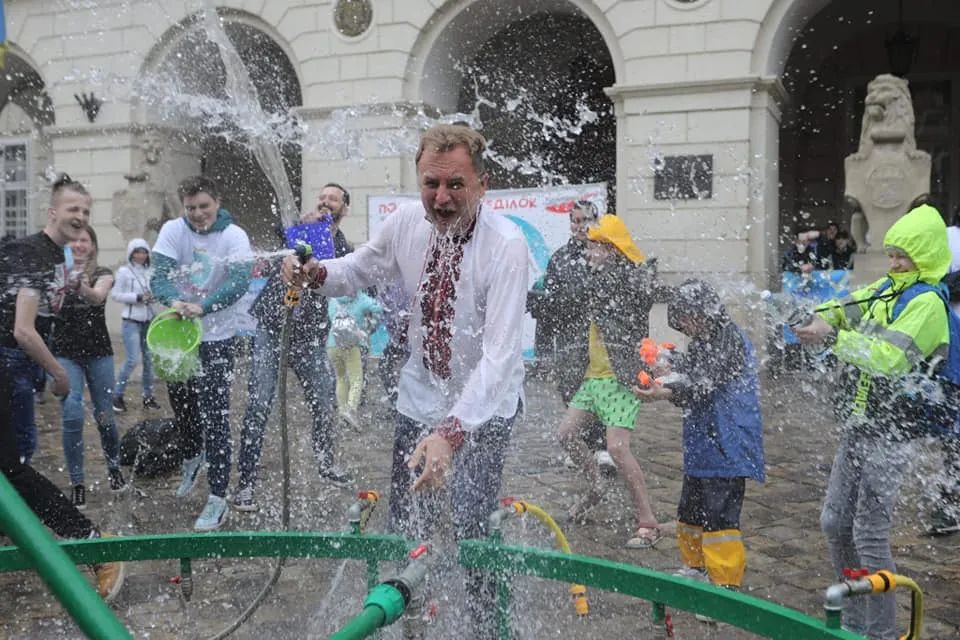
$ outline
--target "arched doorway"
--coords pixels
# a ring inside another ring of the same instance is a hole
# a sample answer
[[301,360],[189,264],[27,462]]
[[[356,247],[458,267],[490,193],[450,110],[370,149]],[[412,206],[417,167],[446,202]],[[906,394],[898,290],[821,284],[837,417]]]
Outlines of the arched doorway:
[[51,162],[51,146],[43,128],[54,124],[55,117],[53,105],[40,75],[21,53],[15,47],[6,53],[4,73],[0,75],[0,160],[3,178],[0,189],[0,237],[14,236],[21,237],[33,232],[44,224],[42,213],[46,208],[47,184],[37,181],[39,175],[44,175]]
[[[792,116],[781,124],[781,229],[788,233],[800,228],[821,226],[831,219],[848,226],[851,212],[844,207],[844,158],[858,149],[867,83],[877,75],[891,72],[886,42],[900,27],[897,2],[891,0],[880,3],[829,3],[797,30],[783,68],[782,81],[793,98]],[[906,77],[910,84],[915,114],[917,147],[933,156],[930,195],[946,217],[960,205],[960,74],[955,70],[960,68],[960,6],[950,2],[924,0],[904,4],[903,31],[917,38],[916,55]]]
[[496,188],[530,187],[561,182],[578,183],[606,182],[614,205],[616,169],[616,127],[612,103],[603,90],[615,83],[611,57],[598,31],[584,15],[546,14],[526,18],[513,23],[487,41],[467,67],[460,87],[459,110],[463,112],[475,111],[483,124],[483,131],[506,162],[494,165],[491,171],[491,187]]
[[614,85],[621,61],[616,38],[593,2],[574,0],[533,0],[524,4],[505,0],[462,0],[452,2],[428,24],[414,52],[415,65],[407,71],[415,78],[408,96],[447,113],[462,112],[480,121],[496,161],[491,173],[491,188],[527,187],[560,183],[607,182],[610,207],[615,203],[617,138],[613,105],[603,90]]
[[296,207],[300,207],[300,186],[302,182],[302,156],[298,141],[290,134],[290,109],[302,104],[300,81],[288,55],[257,18],[244,13],[221,10],[222,24],[255,88],[266,121],[258,120],[230,100],[226,91],[227,73],[216,44],[207,37],[200,19],[195,16],[166,36],[151,55],[140,86],[140,100],[146,107],[144,118],[149,127],[156,127],[173,136],[186,150],[174,155],[176,177],[199,172],[214,178],[224,190],[223,204],[248,233],[254,245],[266,248],[275,247],[280,243],[278,198],[252,150],[250,141],[259,136],[269,136],[279,142],[283,168],[292,189]]

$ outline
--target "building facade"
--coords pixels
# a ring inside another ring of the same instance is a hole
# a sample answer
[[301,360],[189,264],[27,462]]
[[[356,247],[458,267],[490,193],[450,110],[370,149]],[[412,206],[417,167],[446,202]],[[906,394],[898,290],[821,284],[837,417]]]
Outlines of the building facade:
[[[312,205],[322,184],[334,180],[351,188],[354,206],[344,225],[348,237],[361,242],[367,235],[366,196],[416,190],[411,148],[424,125],[445,118],[481,121],[497,158],[491,188],[510,188],[561,180],[609,183],[611,200],[647,252],[658,256],[665,273],[728,273],[765,287],[775,275],[784,231],[843,217],[843,158],[856,149],[864,88],[872,76],[889,71],[890,37],[896,30],[918,37],[909,74],[917,107],[918,145],[934,156],[933,190],[946,209],[960,204],[960,181],[957,177],[958,39],[949,37],[960,21],[960,8],[948,0],[913,0],[899,13],[897,0],[336,0],[150,0],[71,3],[60,0],[7,0],[6,76],[0,82],[5,105],[0,113],[4,169],[2,231],[24,234],[43,225],[51,172],[64,171],[89,185],[95,199],[93,223],[100,235],[104,262],[117,262],[129,237],[153,236],[161,221],[179,213],[173,187],[180,178],[202,171],[221,180],[226,203],[259,246],[276,247],[280,212]],[[284,196],[274,186],[278,180],[291,185]],[[236,51],[223,48],[224,32]]]

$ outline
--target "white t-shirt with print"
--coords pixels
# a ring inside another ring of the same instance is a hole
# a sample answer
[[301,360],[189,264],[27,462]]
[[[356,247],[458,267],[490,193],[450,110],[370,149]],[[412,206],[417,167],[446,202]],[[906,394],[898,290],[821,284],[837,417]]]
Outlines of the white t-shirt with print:
[[[182,217],[164,223],[152,252],[166,256],[176,261],[179,267],[171,274],[171,278],[180,294],[180,299],[187,302],[200,303],[227,281],[231,264],[238,260],[248,262],[251,258],[251,246],[246,232],[235,224],[231,224],[223,230],[202,234],[194,232]],[[203,342],[209,342],[228,339],[236,335],[235,310],[232,306],[202,316]]]

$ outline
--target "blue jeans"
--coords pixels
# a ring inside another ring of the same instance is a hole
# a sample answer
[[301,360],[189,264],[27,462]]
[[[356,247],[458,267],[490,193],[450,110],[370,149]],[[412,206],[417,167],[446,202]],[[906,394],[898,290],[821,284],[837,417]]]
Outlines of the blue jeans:
[[91,521],[86,518],[74,507],[72,503],[51,481],[31,467],[21,463],[15,444],[16,436],[11,421],[12,411],[10,406],[13,395],[13,379],[7,366],[9,359],[0,357],[0,471],[4,474],[33,512],[60,537],[78,539],[87,538],[96,530]]
[[62,401],[62,434],[63,448],[71,484],[84,484],[83,453],[83,429],[85,420],[83,390],[85,380],[89,389],[94,411],[93,411],[108,469],[113,470],[119,469],[119,436],[112,409],[112,392],[114,385],[114,365],[112,355],[88,360],[75,360],[59,357],[58,361],[66,370],[70,385],[69,395]]
[[17,451],[24,463],[29,465],[38,443],[38,438],[35,420],[35,397],[36,365],[22,350],[4,347],[0,347],[0,360],[10,375],[12,384],[12,392],[10,408],[11,413],[10,418],[16,435]]
[[[252,366],[248,383],[248,401],[241,432],[241,447],[238,463],[240,488],[252,487],[256,484],[266,425],[275,400],[279,368],[280,344],[279,328],[267,328],[262,321],[255,334],[252,353]],[[287,360],[302,385],[306,401],[313,417],[312,439],[315,453],[321,470],[333,464],[338,424],[335,419],[334,386],[327,360],[327,351],[322,341],[309,339],[297,333],[298,329],[293,326]]]
[[139,361],[142,357],[142,394],[145,399],[153,396],[153,372],[151,356],[146,340],[149,322],[139,322],[127,319],[122,319],[122,336],[126,358],[118,377],[114,396],[122,398],[130,376]]
[[208,478],[211,494],[221,497],[226,496],[231,466],[232,446],[229,417],[230,388],[233,380],[235,339],[231,338],[226,340],[202,342],[199,349],[202,372],[189,381],[180,383],[168,382],[167,387],[175,422],[180,435],[181,451],[185,460],[194,458],[205,450],[208,463]]
[[[895,505],[907,466],[912,457],[912,447],[906,443],[891,442],[880,436],[847,433],[841,440],[831,471],[821,517],[821,527],[829,542],[832,563],[838,579],[842,579],[842,570],[865,568],[872,572],[884,569],[896,572],[889,539]],[[874,640],[897,640],[895,593],[889,593],[848,598],[843,604],[842,623],[844,628]]]
[[[449,501],[456,541],[486,537],[489,517],[495,509],[501,486],[504,463],[515,417],[495,418],[481,426],[469,436],[455,456],[453,472],[447,490],[411,493],[412,482],[422,471],[422,465],[412,472],[406,466],[417,444],[432,430],[398,413],[393,454],[388,526],[388,532],[401,534],[410,539],[423,540],[429,538],[444,508],[443,501]],[[485,640],[496,637],[495,612],[495,587],[491,576],[477,569],[466,569],[465,576],[467,599],[476,638]]]

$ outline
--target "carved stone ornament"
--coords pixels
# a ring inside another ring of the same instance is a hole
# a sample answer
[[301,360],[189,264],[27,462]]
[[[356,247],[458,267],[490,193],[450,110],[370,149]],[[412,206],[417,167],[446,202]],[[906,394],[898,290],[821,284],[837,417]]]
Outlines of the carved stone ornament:
[[855,240],[862,249],[866,247],[866,228],[869,227],[870,238],[877,250],[882,248],[883,237],[896,220],[905,214],[908,204],[921,195],[929,192],[931,169],[931,155],[916,148],[914,111],[907,80],[887,74],[875,77],[868,85],[858,151],[845,159],[845,197],[860,208],[850,227]]
[[163,154],[165,147],[165,142],[163,137],[158,131],[145,131],[141,137],[141,149],[143,153],[144,160],[147,165],[156,165],[160,160]]
[[340,34],[349,38],[359,37],[371,27],[373,16],[373,8],[370,0],[338,0],[334,8],[334,19],[335,25]]

